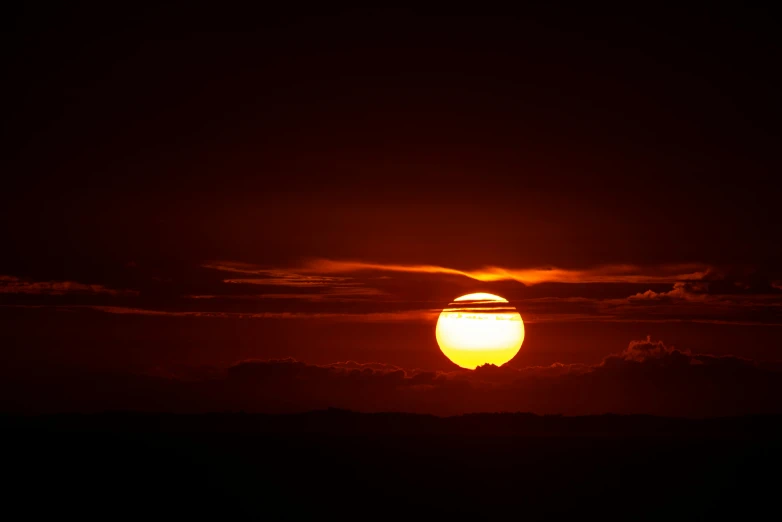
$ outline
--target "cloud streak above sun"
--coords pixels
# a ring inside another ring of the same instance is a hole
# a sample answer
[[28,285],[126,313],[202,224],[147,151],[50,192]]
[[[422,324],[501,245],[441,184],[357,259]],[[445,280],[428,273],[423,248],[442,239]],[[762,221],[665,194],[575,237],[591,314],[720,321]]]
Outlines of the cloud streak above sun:
[[111,279],[89,284],[75,281],[34,281],[8,275],[0,277],[1,307],[49,307],[70,311],[99,312],[114,315],[131,315],[265,320],[312,319],[324,321],[373,322],[405,321],[412,322],[435,322],[437,315],[455,296],[480,289],[496,291],[511,298],[526,323],[689,323],[782,326],[782,295],[774,278],[764,284],[738,285],[729,268],[696,263],[637,266],[616,264],[583,269],[487,267],[473,270],[423,264],[401,264],[325,259],[314,259],[287,266],[269,267],[240,262],[214,261],[200,264],[202,275],[179,281],[179,291],[162,300],[151,299],[136,289],[117,289]]
[[[271,287],[252,294],[254,300],[296,300],[324,307],[317,309],[310,307],[309,312],[319,313],[329,309],[329,300],[361,300],[391,314],[398,313],[408,316],[412,309],[432,310],[443,306],[452,296],[432,298],[432,294],[419,291],[422,275],[452,286],[455,292],[471,291],[476,281],[490,285],[523,283],[511,294],[526,323],[612,322],[621,323],[694,323],[750,325],[782,325],[782,295],[772,289],[736,287],[725,267],[718,268],[702,263],[685,263],[654,265],[617,264],[577,269],[551,267],[543,268],[520,268],[488,267],[472,270],[424,264],[397,264],[350,260],[312,259],[288,267],[267,268],[246,263],[214,261],[201,266],[233,276],[222,280],[224,284],[247,288]],[[557,290],[544,288],[544,284],[563,285]],[[355,319],[362,316],[342,309]],[[429,312],[416,317],[429,318]]]
[[349,274],[361,272],[373,272],[435,274],[461,276],[483,282],[515,281],[529,286],[546,283],[628,283],[639,284],[674,283],[684,281],[698,281],[714,275],[714,269],[708,265],[700,263],[692,263],[651,266],[642,266],[626,264],[607,265],[582,269],[569,269],[553,267],[533,268],[509,268],[490,266],[472,270],[465,270],[435,265],[421,264],[402,264],[382,263],[348,260],[313,259],[294,269],[296,273],[305,275],[280,277],[286,270],[269,270],[242,263],[224,262],[205,263],[204,267],[228,272],[266,276],[276,284],[284,284],[288,280],[290,285],[308,284],[312,285],[327,284],[329,277],[335,274]]

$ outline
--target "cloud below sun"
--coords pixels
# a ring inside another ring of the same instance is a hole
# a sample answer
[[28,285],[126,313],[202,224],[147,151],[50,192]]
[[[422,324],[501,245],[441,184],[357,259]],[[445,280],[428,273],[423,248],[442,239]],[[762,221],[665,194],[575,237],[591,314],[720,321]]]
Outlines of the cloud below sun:
[[[292,412],[335,407],[367,412],[400,411],[444,415],[486,411],[526,411],[542,414],[640,413],[657,415],[702,416],[779,413],[782,388],[779,363],[757,361],[739,357],[694,353],[648,338],[631,341],[623,351],[609,355],[597,364],[555,364],[515,368],[486,365],[473,370],[429,371],[376,362],[347,361],[321,365],[309,364],[290,358],[265,360],[245,359],[225,367],[157,366],[134,375],[95,374],[85,379],[57,373],[33,372],[26,376],[9,375],[4,384],[9,407],[37,411],[100,411],[119,408],[128,410],[190,412],[215,411]],[[58,386],[58,394],[36,393],[45,383]],[[31,398],[27,404],[17,404],[19,396]],[[101,384],[102,394],[94,394],[95,384]]]

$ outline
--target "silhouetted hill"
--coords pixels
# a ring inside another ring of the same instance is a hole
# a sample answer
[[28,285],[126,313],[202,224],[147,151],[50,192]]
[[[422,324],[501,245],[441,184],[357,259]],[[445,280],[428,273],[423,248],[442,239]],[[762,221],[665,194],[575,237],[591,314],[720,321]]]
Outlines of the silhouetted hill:
[[641,415],[618,415],[612,414],[581,416],[539,415],[528,413],[479,413],[445,417],[417,414],[391,412],[383,413],[363,413],[332,408],[295,414],[249,414],[245,413],[173,414],[127,412],[108,412],[97,414],[59,414],[35,416],[1,416],[5,431],[16,429],[35,429],[63,431],[186,433],[267,434],[407,435],[520,435],[557,436],[686,436],[766,438],[782,436],[782,416],[756,416],[695,419]]
[[92,415],[0,416],[0,425],[6,444],[4,506],[10,513],[19,511],[29,517],[71,514],[86,519],[162,516],[301,520],[406,519],[479,517],[532,520],[549,520],[598,517],[602,520],[684,520],[757,519],[776,506],[782,451],[782,416],[696,419],[609,415],[576,417],[491,413],[446,417],[397,413],[363,414],[338,409],[286,415],[227,413],[187,415],[112,412]]

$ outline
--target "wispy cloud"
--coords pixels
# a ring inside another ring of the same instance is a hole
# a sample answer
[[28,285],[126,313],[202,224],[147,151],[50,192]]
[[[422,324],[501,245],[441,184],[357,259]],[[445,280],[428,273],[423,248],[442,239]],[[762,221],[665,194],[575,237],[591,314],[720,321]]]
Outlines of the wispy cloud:
[[189,317],[235,319],[321,319],[337,321],[360,322],[433,321],[440,314],[440,309],[424,309],[359,313],[327,312],[254,312],[197,311],[165,310],[117,306],[89,305],[0,305],[1,308],[55,309],[69,311],[92,311],[118,315],[136,315],[160,317]]
[[[474,270],[465,270],[435,265],[378,263],[359,261],[323,259],[315,259],[293,269],[299,278],[313,277],[314,282],[335,274],[349,274],[372,271],[453,275],[461,276],[484,282],[505,281],[517,281],[526,285],[532,285],[544,283],[636,283],[640,284],[671,283],[682,281],[699,281],[714,273],[714,269],[708,265],[697,263],[666,265],[648,267],[635,265],[608,265],[583,269],[568,269],[553,267],[521,268],[509,268],[490,266]],[[252,265],[222,262],[205,264],[204,267],[238,273],[269,274],[292,274],[286,270],[266,270]],[[289,275],[290,279],[295,281],[294,275]]]
[[[156,317],[189,317],[196,318],[264,320],[318,320],[353,323],[424,322],[434,324],[442,310],[438,309],[417,309],[359,313],[333,312],[247,312],[163,310],[117,306],[87,305],[0,305],[0,308],[54,309],[71,312],[90,311],[118,315],[134,315]],[[725,318],[683,314],[675,315],[670,311],[652,316],[646,315],[633,315],[632,310],[616,308],[609,312],[597,310],[581,312],[531,312],[521,311],[525,324],[601,323],[652,324],[703,324],[747,326],[782,327],[782,319],[755,320],[744,318]]]
[[364,301],[369,297],[379,297],[387,294],[373,287],[355,287],[328,289],[320,293],[309,292],[248,294],[223,294],[187,295],[183,297],[187,299],[220,300],[258,301],[269,300],[286,300],[319,301],[343,302],[352,301]]
[[309,288],[314,287],[329,286],[337,284],[346,284],[350,278],[297,273],[287,269],[273,269],[259,267],[255,265],[244,263],[220,261],[205,263],[201,267],[229,273],[255,277],[227,278],[223,282],[237,284],[249,284]]
[[691,323],[749,325],[782,325],[782,294],[768,294],[736,293],[730,294],[710,293],[710,286],[705,282],[678,282],[668,291],[649,290],[621,298],[551,297],[518,300],[513,303],[519,310],[525,322],[582,322]]
[[[284,292],[267,292],[257,295],[256,299],[279,300],[303,300],[325,303],[331,298],[358,299],[365,297],[390,313],[406,313],[404,309],[413,307],[400,296],[394,298],[372,299],[382,293],[363,284],[372,281],[388,292],[385,297],[390,297],[402,287],[393,287],[386,278],[382,284],[378,280],[399,273],[457,276],[485,282],[504,281],[517,281],[529,286],[544,283],[574,284],[578,283],[650,285],[640,291],[625,297],[554,296],[515,300],[513,304],[527,323],[577,322],[694,323],[752,325],[773,325],[782,323],[782,297],[777,294],[750,294],[746,292],[727,294],[713,293],[714,288],[726,288],[724,272],[706,264],[694,263],[649,266],[629,265],[609,265],[584,269],[534,268],[515,269],[498,267],[487,267],[476,270],[464,270],[434,265],[409,265],[323,259],[314,259],[291,268],[269,269],[241,263],[211,263],[204,266],[230,273],[257,276],[248,280],[242,278],[225,280],[262,285],[269,279],[275,284],[292,286]],[[306,284],[312,285],[309,290],[299,291]],[[669,285],[669,290],[660,290],[662,284]],[[597,294],[605,295],[605,288]]]
[[98,294],[120,296],[134,296],[140,293],[133,290],[115,289],[97,284],[87,284],[71,281],[28,281],[12,276],[4,275],[0,277],[0,294],[57,295],[86,294],[94,295]]
[[[225,278],[222,282],[232,285],[250,285],[270,287],[281,287],[292,290],[291,292],[270,292],[241,297],[236,296],[242,299],[288,299],[318,301],[326,300],[339,301],[349,301],[386,295],[383,291],[350,277],[308,273],[286,269],[270,269],[244,263],[228,262],[209,262],[202,267],[234,274],[240,274],[244,277]],[[217,298],[222,296],[209,296],[209,298]],[[232,296],[223,296],[228,299]]]
[[283,272],[277,270],[268,272],[265,277],[243,278],[229,278],[224,280],[225,283],[234,284],[249,284],[269,286],[280,286],[302,288],[329,287],[335,285],[346,285],[347,278],[328,277],[316,276],[305,276],[297,274]]

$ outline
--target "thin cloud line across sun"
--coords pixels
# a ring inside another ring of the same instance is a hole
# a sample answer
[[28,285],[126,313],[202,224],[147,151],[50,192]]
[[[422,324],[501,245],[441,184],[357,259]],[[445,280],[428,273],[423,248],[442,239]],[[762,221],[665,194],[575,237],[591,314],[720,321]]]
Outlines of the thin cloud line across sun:
[[[0,309],[50,309],[54,310],[96,312],[117,315],[133,315],[167,317],[192,317],[214,319],[282,319],[322,320],[358,322],[399,322],[416,321],[433,322],[443,310],[439,309],[420,309],[397,311],[358,313],[332,312],[252,312],[163,310],[118,306],[71,304],[67,305],[51,304],[0,304]],[[582,322],[656,324],[687,323],[743,326],[782,327],[782,322],[716,318],[680,317],[662,317],[658,318],[640,317],[621,317],[615,314],[568,313],[525,314],[524,320],[525,324],[555,323],[578,323]]]

